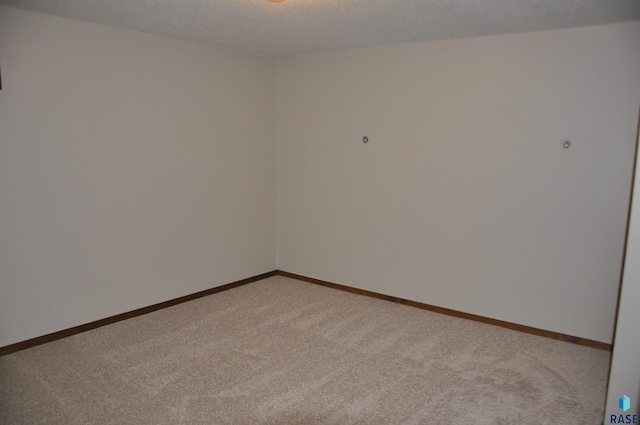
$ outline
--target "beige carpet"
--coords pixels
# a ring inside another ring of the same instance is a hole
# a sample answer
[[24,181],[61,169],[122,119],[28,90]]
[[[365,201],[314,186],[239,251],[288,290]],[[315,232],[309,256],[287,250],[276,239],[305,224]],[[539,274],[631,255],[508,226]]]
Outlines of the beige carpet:
[[609,359],[608,352],[520,333],[280,277],[271,278],[0,358],[0,423],[5,424],[353,424],[510,424],[601,424]]

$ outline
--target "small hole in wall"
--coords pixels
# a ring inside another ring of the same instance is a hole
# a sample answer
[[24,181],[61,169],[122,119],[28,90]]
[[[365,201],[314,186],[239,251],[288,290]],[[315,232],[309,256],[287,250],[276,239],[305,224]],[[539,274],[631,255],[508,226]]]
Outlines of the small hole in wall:
[[364,144],[368,143],[369,139],[367,136],[364,136],[362,139],[363,143],[366,143]]

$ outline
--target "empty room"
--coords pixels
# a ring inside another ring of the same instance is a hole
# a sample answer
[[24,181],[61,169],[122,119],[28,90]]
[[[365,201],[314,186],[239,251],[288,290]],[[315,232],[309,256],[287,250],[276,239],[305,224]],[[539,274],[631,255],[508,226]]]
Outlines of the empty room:
[[640,205],[636,170],[640,105],[640,2],[636,0],[435,0],[390,2],[381,0],[111,0],[0,0],[0,424],[580,424],[637,424],[640,407]]

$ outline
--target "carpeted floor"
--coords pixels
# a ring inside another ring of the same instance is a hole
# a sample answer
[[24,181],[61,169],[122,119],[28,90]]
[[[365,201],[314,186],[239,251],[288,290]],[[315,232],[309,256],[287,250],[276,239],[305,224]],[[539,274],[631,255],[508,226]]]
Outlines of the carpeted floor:
[[601,424],[610,354],[603,351],[521,333],[331,289],[278,276],[0,358],[0,424],[341,424],[467,424],[482,425]]

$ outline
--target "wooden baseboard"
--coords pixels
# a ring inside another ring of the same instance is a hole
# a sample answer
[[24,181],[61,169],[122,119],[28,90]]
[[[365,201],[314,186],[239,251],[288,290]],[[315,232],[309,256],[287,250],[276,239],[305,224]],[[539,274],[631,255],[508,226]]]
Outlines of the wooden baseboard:
[[110,317],[31,339],[6,346],[0,348],[0,356],[12,353],[94,329],[131,318],[146,314],[192,300],[210,295],[278,275],[352,293],[393,302],[451,316],[489,324],[517,331],[572,343],[612,352],[612,345],[600,342],[517,324],[444,308],[369,291],[317,279],[280,270],[277,270],[199,292]]
[[601,342],[550,331],[485,317],[422,303],[415,301],[407,300],[392,296],[325,281],[280,270],[277,270],[278,275],[291,278],[348,292],[389,301],[422,309],[451,316],[475,321],[526,333],[594,348],[607,351],[612,351],[612,345]]
[[220,286],[195,293],[149,306],[113,316],[53,333],[5,346],[0,348],[0,356],[12,353],[39,345],[57,340],[124,320],[146,314],[189,301],[224,291],[277,275],[277,271],[272,271],[267,273],[262,274]]

